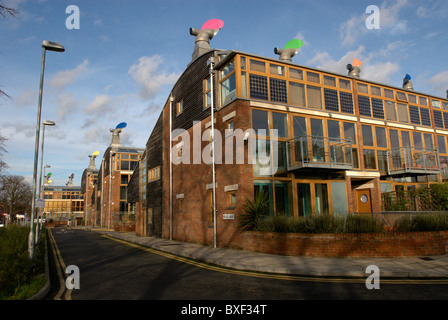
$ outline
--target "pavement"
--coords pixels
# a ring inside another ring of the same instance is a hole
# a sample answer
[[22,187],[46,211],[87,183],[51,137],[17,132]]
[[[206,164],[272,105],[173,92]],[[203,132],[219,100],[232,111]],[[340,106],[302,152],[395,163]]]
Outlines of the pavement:
[[396,278],[401,279],[406,278],[411,279],[448,278],[448,254],[435,256],[415,257],[369,258],[347,258],[285,256],[225,248],[215,248],[211,246],[182,242],[159,238],[138,236],[133,232],[119,232],[109,229],[85,227],[75,227],[79,229],[90,230],[115,238],[182,257],[233,269],[285,275],[299,276],[324,277],[365,278],[372,274],[372,271],[366,272],[367,267],[373,265],[379,267],[380,278]]

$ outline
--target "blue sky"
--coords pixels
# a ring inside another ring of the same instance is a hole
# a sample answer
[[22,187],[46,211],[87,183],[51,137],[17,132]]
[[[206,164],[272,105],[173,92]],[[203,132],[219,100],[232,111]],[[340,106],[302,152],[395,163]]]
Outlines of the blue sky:
[[[295,63],[346,74],[345,66],[357,57],[363,63],[361,76],[367,79],[400,87],[405,73],[412,75],[415,90],[445,97],[448,86],[448,26],[446,20],[448,9],[444,0],[413,1],[409,0],[386,1],[288,0],[281,1],[255,0],[207,0],[132,0],[128,1],[102,0],[79,1],[73,0],[3,0],[4,4],[19,9],[17,18],[0,19],[0,86],[13,98],[0,100],[0,132],[6,139],[8,173],[20,175],[32,180],[39,83],[43,39],[60,43],[67,49],[64,53],[47,52],[43,98],[42,120],[56,121],[56,127],[46,127],[44,164],[51,165],[54,185],[65,185],[70,174],[75,173],[74,185],[80,185],[81,176],[89,161],[88,155],[98,150],[97,167],[103,154],[112,139],[109,130],[124,120],[128,125],[121,135],[122,143],[127,146],[144,147],[172,87],[190,61],[194,46],[194,37],[189,34],[189,27],[200,28],[208,19],[222,19],[226,25],[210,43],[213,48],[237,50],[275,58],[274,47],[283,47],[289,39],[303,39],[304,45],[293,59]],[[368,29],[365,23],[367,16],[366,7],[374,4],[380,8],[380,29]],[[80,29],[66,29],[66,20],[71,15],[65,11],[68,5],[77,5],[80,11]]]

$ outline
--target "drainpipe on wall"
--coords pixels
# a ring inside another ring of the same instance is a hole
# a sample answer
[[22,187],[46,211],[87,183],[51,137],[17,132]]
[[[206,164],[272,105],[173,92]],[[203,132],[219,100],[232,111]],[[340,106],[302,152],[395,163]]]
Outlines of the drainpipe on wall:
[[109,181],[109,197],[108,216],[107,222],[109,230],[111,227],[111,207],[112,203],[111,194],[112,176],[112,157],[115,156],[115,152],[111,150],[110,154],[109,163]]
[[101,184],[101,191],[100,208],[100,213],[99,211],[100,217],[100,227],[104,227],[103,224],[103,200],[104,182],[104,157],[102,160],[102,172],[101,177],[102,175]]
[[218,247],[217,246],[217,234],[216,236],[217,231],[216,208],[216,191],[215,160],[215,150],[214,127],[214,96],[213,92],[214,88],[213,89],[214,80],[213,76],[214,62],[214,57],[210,57],[208,61],[210,66],[211,100],[211,139],[212,145],[211,143],[212,157],[212,185],[213,211],[213,215],[214,225],[213,223],[214,231],[214,248]]
[[172,138],[172,106],[174,98],[173,97],[171,93],[170,98],[170,110],[169,123],[170,121],[169,128],[170,131],[169,136],[169,142],[170,148],[169,146],[170,156],[170,165],[169,163],[170,169],[170,176],[169,180],[170,184],[170,232],[170,240],[174,239],[173,238],[173,228],[172,224],[173,216],[172,218],[173,209],[172,196],[173,192],[172,188],[172,142],[171,144]]

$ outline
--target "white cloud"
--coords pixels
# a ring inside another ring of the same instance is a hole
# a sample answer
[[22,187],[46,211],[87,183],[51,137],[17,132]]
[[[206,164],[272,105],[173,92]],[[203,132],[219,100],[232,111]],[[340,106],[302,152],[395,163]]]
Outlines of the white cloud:
[[78,103],[77,102],[73,94],[62,94],[58,96],[57,101],[58,107],[56,112],[60,120],[64,120],[67,116],[77,110]]
[[363,13],[359,15],[356,15],[340,24],[340,36],[343,46],[354,45],[360,36],[369,32],[386,32],[393,35],[403,34],[409,32],[409,29],[407,20],[400,19],[399,16],[403,8],[408,5],[409,1],[407,0],[398,0],[393,2],[385,0],[379,9],[380,25],[380,30],[368,30],[365,24],[367,18],[370,14]]
[[37,105],[37,101],[38,95],[36,91],[29,89],[27,89],[27,90],[20,94],[15,100],[15,105],[21,107],[29,106],[35,104]]
[[396,63],[385,61],[371,62],[378,59],[386,49],[375,52],[370,52],[367,56],[364,55],[365,47],[360,45],[356,50],[349,51],[338,60],[333,59],[328,52],[318,52],[311,60],[307,61],[307,64],[316,66],[317,68],[342,74],[346,74],[349,72],[346,68],[347,64],[352,63],[353,59],[358,59],[362,62],[361,71],[361,77],[369,80],[384,83],[386,84],[391,82],[392,77],[399,69],[399,65]]
[[432,87],[432,92],[441,97],[446,98],[446,91],[448,88],[448,70],[439,73],[435,75],[428,80],[428,82]]
[[166,85],[173,85],[180,75],[173,73],[168,74],[167,71],[160,69],[164,64],[164,60],[160,55],[155,55],[150,57],[144,56],[139,59],[137,64],[134,64],[130,67],[128,72],[141,88],[140,95],[144,100],[151,100],[155,98],[162,88]]
[[64,89],[67,86],[72,83],[80,76],[82,72],[86,71],[88,66],[89,62],[86,58],[84,61],[75,68],[70,70],[61,71],[55,74],[50,81],[50,85],[53,89],[60,90]]
[[89,114],[101,114],[107,112],[110,107],[112,100],[109,95],[98,95],[100,96],[96,96],[94,100],[89,105],[85,107],[84,111]]

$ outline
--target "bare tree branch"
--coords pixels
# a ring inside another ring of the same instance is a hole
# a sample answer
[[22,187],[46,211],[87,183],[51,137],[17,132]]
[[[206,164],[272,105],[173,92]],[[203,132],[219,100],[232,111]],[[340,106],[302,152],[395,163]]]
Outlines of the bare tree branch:
[[15,17],[19,12],[17,9],[12,8],[5,6],[2,0],[0,0],[0,15],[4,18],[11,16]]

